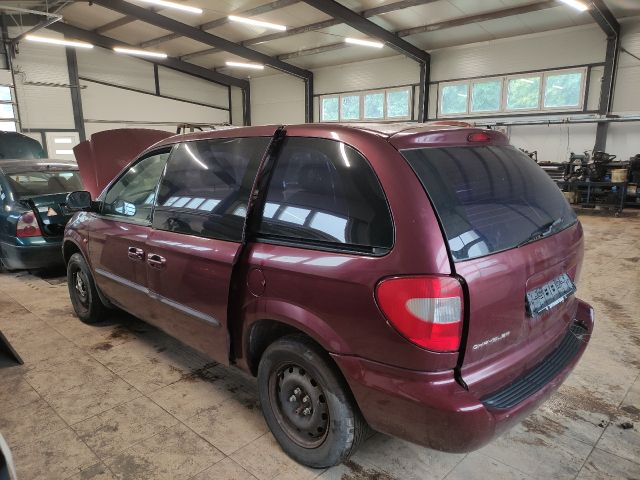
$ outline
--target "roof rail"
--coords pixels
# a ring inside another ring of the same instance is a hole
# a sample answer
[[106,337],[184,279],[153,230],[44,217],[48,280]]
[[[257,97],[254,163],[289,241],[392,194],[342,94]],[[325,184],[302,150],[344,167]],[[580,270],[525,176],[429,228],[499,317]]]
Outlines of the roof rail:
[[474,124],[472,123],[462,121],[452,120],[442,120],[440,121],[428,122],[428,124],[433,125],[451,126],[454,127],[474,127]]

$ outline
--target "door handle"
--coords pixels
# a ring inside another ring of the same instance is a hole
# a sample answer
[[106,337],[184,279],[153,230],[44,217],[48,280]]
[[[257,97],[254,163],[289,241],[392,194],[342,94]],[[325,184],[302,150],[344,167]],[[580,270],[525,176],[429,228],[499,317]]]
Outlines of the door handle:
[[164,267],[166,263],[166,259],[163,257],[157,254],[149,254],[147,257],[147,262],[151,267],[159,269]]
[[142,249],[134,247],[129,247],[128,250],[128,256],[131,260],[140,261],[144,260],[144,252]]

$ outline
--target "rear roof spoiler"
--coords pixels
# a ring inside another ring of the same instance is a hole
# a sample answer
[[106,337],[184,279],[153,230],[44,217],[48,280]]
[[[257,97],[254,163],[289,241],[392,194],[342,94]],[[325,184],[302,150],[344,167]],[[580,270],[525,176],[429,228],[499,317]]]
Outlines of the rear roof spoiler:
[[148,129],[112,129],[93,134],[90,139],[79,144],[73,149],[85,189],[91,193],[92,198],[96,198],[116,175],[146,149],[158,142],[173,135],[172,133],[160,130]]

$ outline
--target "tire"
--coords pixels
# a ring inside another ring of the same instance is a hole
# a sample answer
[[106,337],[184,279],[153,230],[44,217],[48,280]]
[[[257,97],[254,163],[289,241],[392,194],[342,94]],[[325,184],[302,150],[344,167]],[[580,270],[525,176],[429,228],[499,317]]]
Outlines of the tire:
[[324,468],[339,464],[349,458],[369,432],[369,428],[361,414],[346,383],[338,373],[329,356],[315,342],[302,335],[290,335],[277,340],[266,349],[260,361],[258,371],[258,384],[261,407],[268,426],[283,450],[297,462],[313,468]]
[[81,321],[88,324],[92,324],[101,321],[104,317],[106,312],[106,308],[99,297],[93,277],[87,264],[83,256],[79,253],[75,253],[71,257],[67,265],[67,280],[70,298],[73,307],[76,314]]

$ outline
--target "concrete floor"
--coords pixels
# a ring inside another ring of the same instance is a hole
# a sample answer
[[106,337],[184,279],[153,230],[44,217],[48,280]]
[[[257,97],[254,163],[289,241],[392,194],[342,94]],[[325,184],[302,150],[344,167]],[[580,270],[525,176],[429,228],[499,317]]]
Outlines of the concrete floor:
[[[375,479],[561,479],[640,478],[640,218],[581,217],[587,237],[586,258],[578,294],[595,306],[598,322],[591,344],[577,369],[549,402],[518,426],[482,450],[466,455],[444,454],[378,434],[372,437],[348,463],[322,472],[303,468],[284,455],[268,431],[260,413],[254,382],[238,372],[214,364],[151,327],[120,313],[100,326],[85,326],[73,316],[63,278],[46,279],[27,273],[0,275],[0,327],[26,361],[24,365],[0,369],[0,430],[12,447],[20,479],[208,479]],[[621,429],[621,422],[635,422],[635,428]]]

